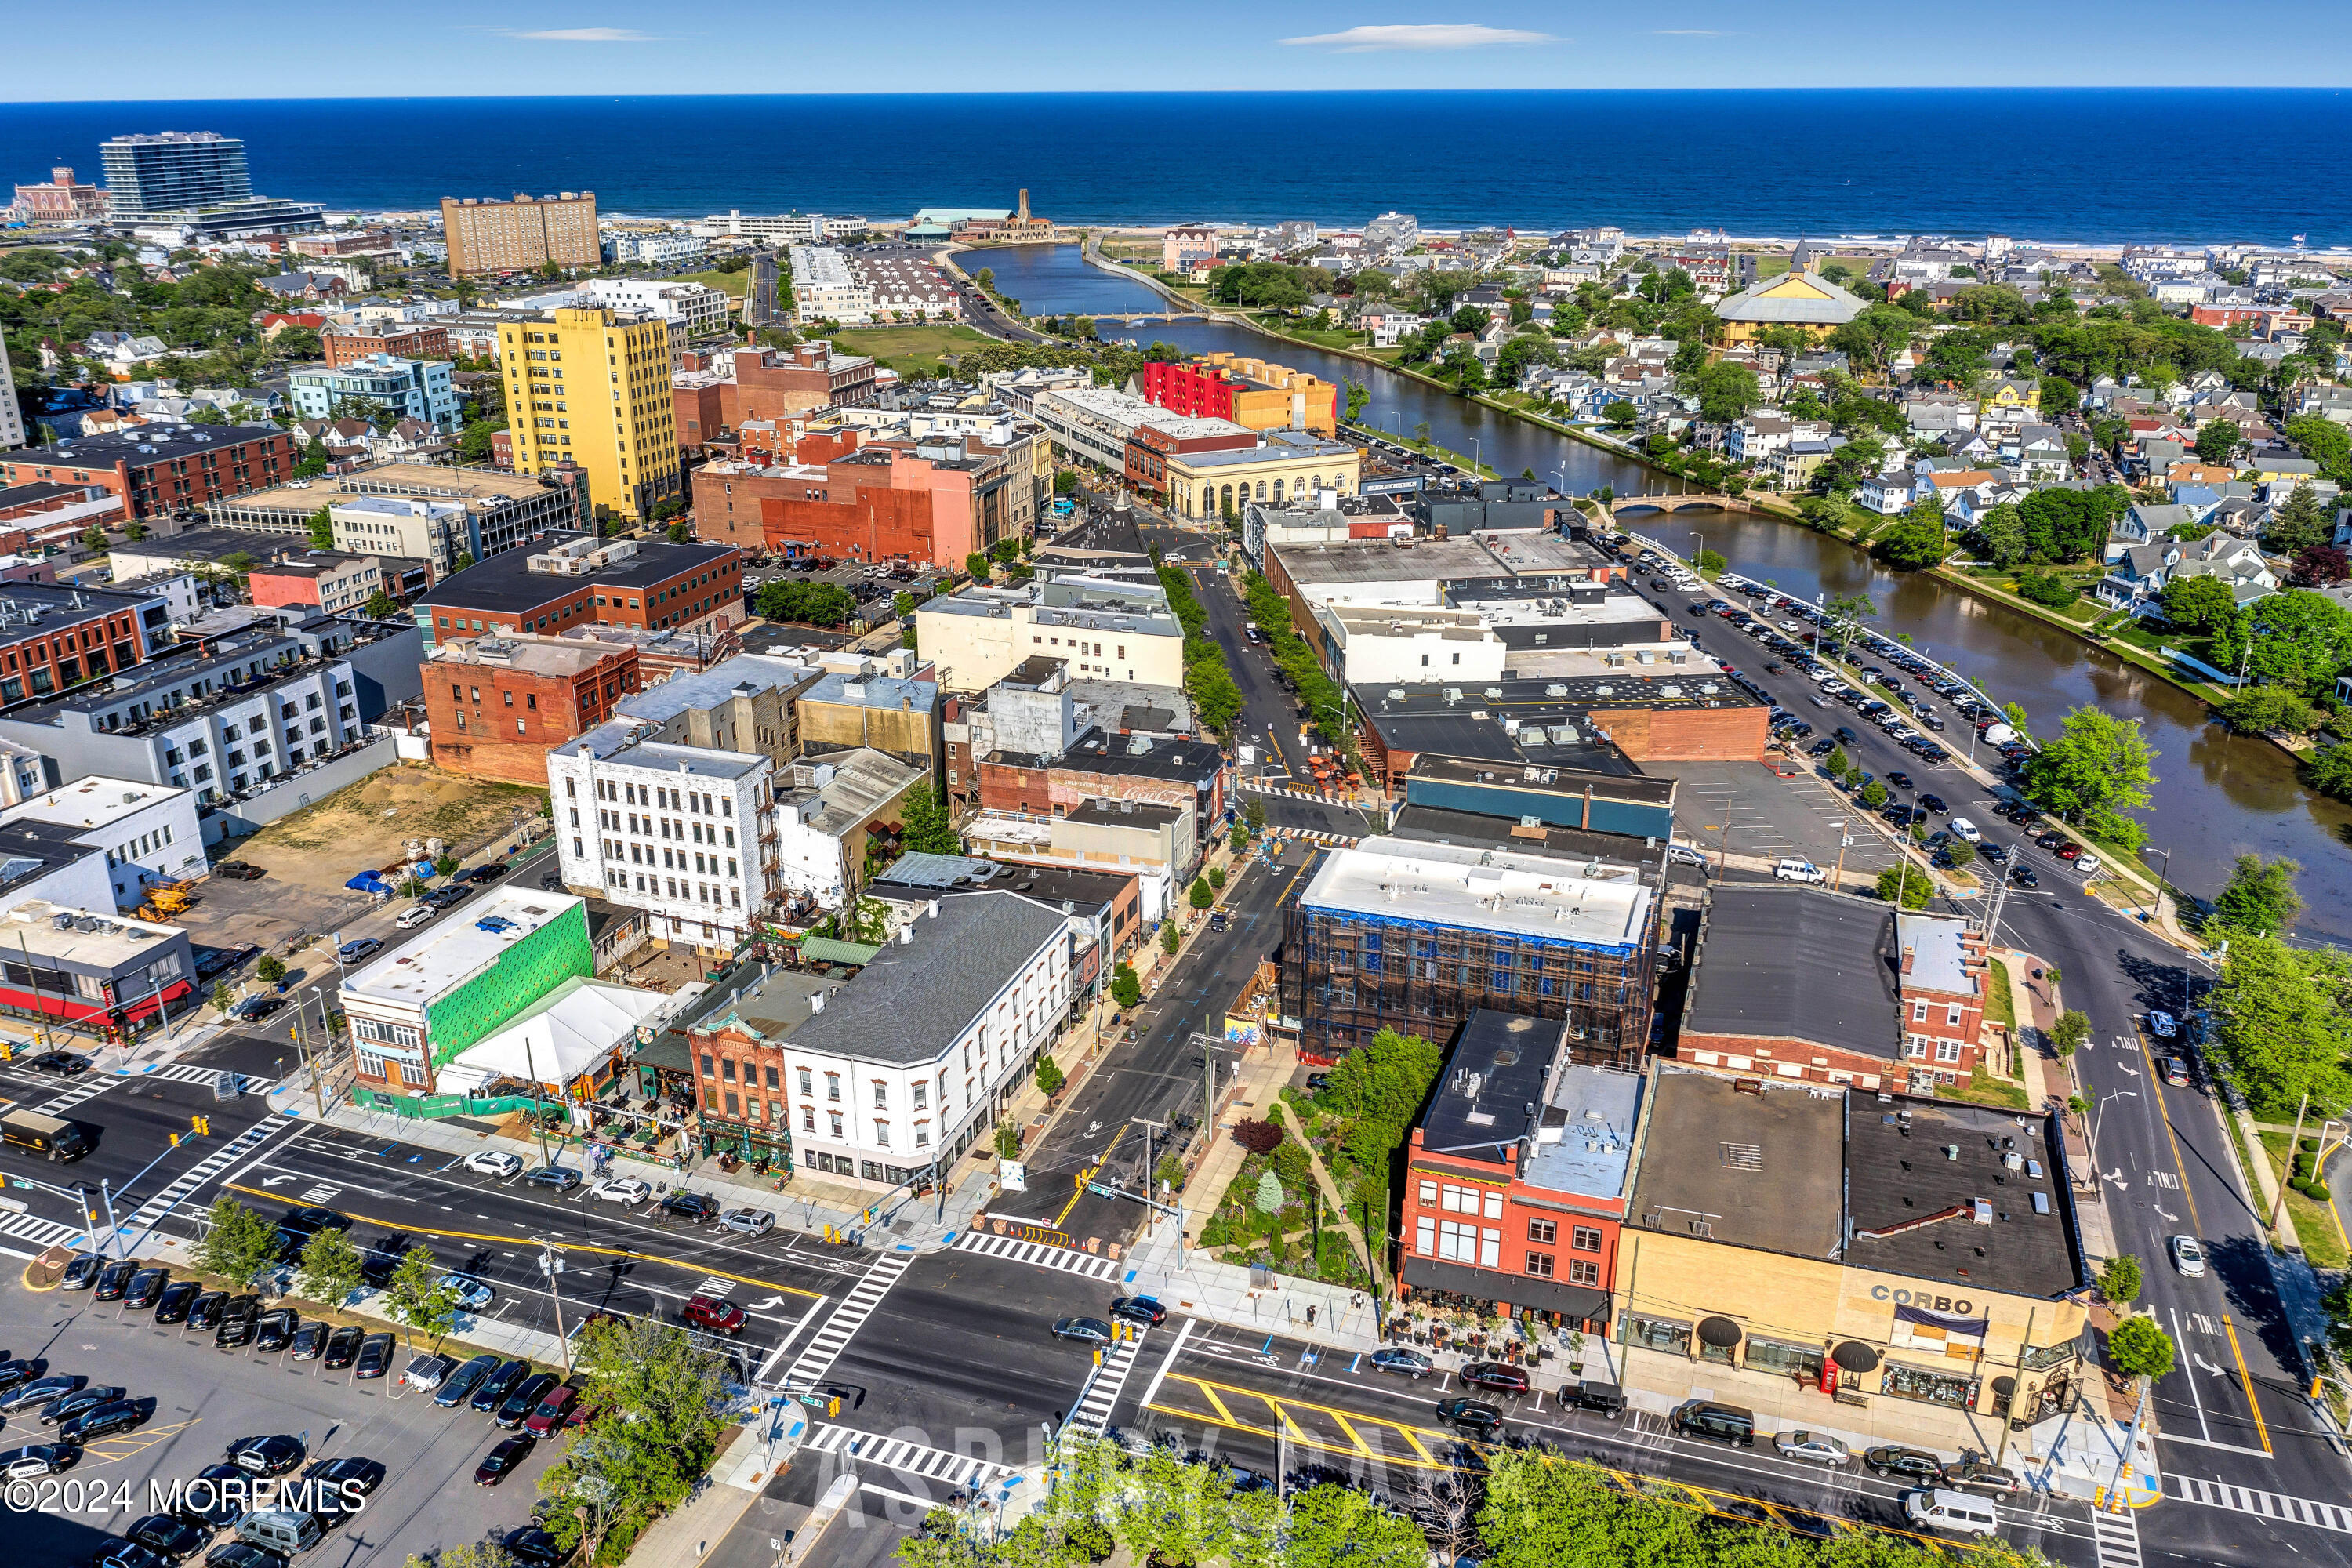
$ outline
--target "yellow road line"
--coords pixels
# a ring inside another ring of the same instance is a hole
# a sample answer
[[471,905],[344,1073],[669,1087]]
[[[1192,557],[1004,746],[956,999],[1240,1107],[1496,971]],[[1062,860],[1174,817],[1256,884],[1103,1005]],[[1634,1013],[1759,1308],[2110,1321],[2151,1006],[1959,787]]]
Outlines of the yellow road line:
[[[698,1262],[688,1262],[652,1253],[573,1242],[556,1243],[563,1250],[663,1263],[711,1277],[816,1300],[826,1300],[824,1293],[732,1273]],[[537,1237],[459,1231],[408,1220],[391,1220],[345,1208],[340,1211],[354,1218],[396,1230],[423,1232],[437,1237],[535,1247],[546,1245]],[[282,1203],[288,1201],[281,1194],[225,1182],[223,1188]]]
[[[2193,1190],[2180,1152],[2164,1091],[2164,1084],[2144,1036],[2139,1040],[2150,1083],[2155,1091],[2160,1118],[2164,1125],[2194,1230],[2201,1235],[2202,1227],[2193,1195]],[[2258,1147],[2252,1153],[2259,1157],[2263,1152]]]
[[[1052,1229],[1060,1229],[1078,1200],[1085,1193],[1085,1173],[1081,1173],[1078,1179],[1075,1180],[1071,1197],[1052,1223]],[[1097,1170],[1106,1162],[1128,1129],[1128,1123],[1122,1123],[1102,1152],[1093,1163],[1091,1169]]]
[[203,1417],[197,1416],[160,1427],[144,1427],[134,1433],[100,1440],[85,1450],[86,1456],[100,1463],[120,1462],[131,1458],[172,1436],[197,1424]]
[[1219,1416],[1224,1424],[1241,1429],[1248,1429],[1236,1420],[1215,1391],[1202,1384],[1201,1390],[1210,1403],[1215,1406]]
[[[1228,1418],[1207,1417],[1197,1411],[1156,1404],[1146,1407],[1155,1412],[1185,1420],[1267,1437],[1276,1436],[1268,1428]],[[1426,1451],[1406,1430],[1403,1434],[1423,1458],[1420,1461],[1395,1456],[1374,1456],[1385,1463],[1411,1468],[1453,1472],[1457,1467],[1430,1458]],[[1299,1436],[1287,1439],[1292,1443],[1319,1452],[1348,1457],[1352,1452],[1312,1436]]]
[[2257,1429],[2258,1436],[2267,1456],[2273,1452],[2259,1406],[2252,1382],[2242,1355],[2231,1319],[2225,1313],[2222,1317],[2222,1322],[2229,1339]]
[[1354,1446],[1360,1455],[1370,1458],[1372,1451],[1347,1417],[1335,1414],[1334,1419]]

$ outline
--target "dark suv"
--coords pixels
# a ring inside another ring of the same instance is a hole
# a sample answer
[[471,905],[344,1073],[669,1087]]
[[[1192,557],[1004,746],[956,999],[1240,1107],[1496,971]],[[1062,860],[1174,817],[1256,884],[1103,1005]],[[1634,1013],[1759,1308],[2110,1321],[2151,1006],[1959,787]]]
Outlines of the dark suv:
[[747,1314],[742,1308],[722,1298],[698,1295],[691,1297],[681,1310],[681,1319],[689,1325],[729,1335],[740,1334],[748,1320]]
[[1936,1456],[1918,1449],[1895,1445],[1868,1448],[1863,1455],[1864,1463],[1874,1475],[1922,1480],[1932,1484],[1940,1480],[1943,1475],[1943,1464]]
[[665,1197],[659,1205],[662,1213],[698,1224],[715,1218],[719,1215],[720,1206],[715,1199],[705,1194],[679,1188]]

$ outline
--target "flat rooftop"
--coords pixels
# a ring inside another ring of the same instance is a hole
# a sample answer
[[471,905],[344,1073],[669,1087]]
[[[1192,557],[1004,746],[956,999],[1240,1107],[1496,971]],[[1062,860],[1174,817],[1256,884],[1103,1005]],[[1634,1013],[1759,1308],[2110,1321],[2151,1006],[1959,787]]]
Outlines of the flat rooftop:
[[[509,952],[532,933],[584,904],[583,898],[560,892],[500,886],[425,929],[422,933],[380,956],[343,980],[345,995],[418,1010],[501,961]],[[479,921],[495,917],[514,922],[504,931],[480,930]]]
[[1540,1119],[1536,1108],[1553,1061],[1564,1042],[1566,1024],[1480,1008],[1465,1020],[1422,1118],[1423,1151],[1486,1163],[1507,1173],[1520,1140],[1534,1135]]
[[1062,820],[1084,825],[1157,829],[1179,819],[1187,814],[1178,807],[1151,802],[1092,798],[1085,801],[1066,814]]
[[1301,588],[1399,581],[1461,581],[1558,577],[1582,580],[1605,568],[1607,563],[1583,546],[1538,529],[1443,539],[1418,538],[1404,546],[1386,539],[1269,547],[1278,554],[1284,572]]
[[[160,955],[162,944],[184,933],[181,928],[146,922],[109,910],[93,911],[32,899],[9,910],[0,924],[0,943],[8,951],[70,963],[83,973],[112,973],[133,962]],[[122,1005],[129,1007],[137,998],[122,997]],[[70,922],[61,929],[58,918],[65,917]]]
[[1970,993],[1977,989],[1977,975],[1967,967],[1967,949],[1962,938],[1968,923],[1956,918],[1905,910],[1895,915],[1899,952],[1909,959],[1906,979],[1916,987],[1951,993]]
[[688,710],[708,710],[736,697],[752,695],[779,688],[794,689],[814,681],[820,672],[814,667],[766,655],[739,655],[702,671],[680,673],[620,700],[615,711],[629,719],[661,724]]
[[561,752],[576,756],[584,749],[605,764],[641,768],[663,773],[733,781],[771,763],[764,754],[716,750],[636,739],[644,721],[612,721],[562,744]]
[[83,468],[111,468],[120,461],[134,468],[255,441],[285,438],[286,433],[274,425],[175,425],[148,422],[119,433],[80,437],[47,447],[28,448],[8,454],[13,461]]
[[1683,1025],[1685,1034],[1799,1040],[1898,1061],[1904,1042],[1899,993],[1890,941],[1891,913],[1881,901],[1790,883],[1725,882],[1714,889],[1690,978]]
[[530,636],[454,639],[437,644],[428,658],[431,663],[511,668],[541,675],[572,677],[591,671],[617,656],[619,650],[592,643]]
[[1847,1122],[1845,1181],[1852,1231],[1846,1262],[1959,1288],[1993,1289],[2049,1299],[2088,1283],[2065,1173],[2063,1153],[2047,1119],[1950,1101],[1854,1095]]
[[1634,1133],[1647,1081],[1644,1075],[1609,1067],[1570,1064],[1562,1067],[1543,1100],[1534,1148],[1524,1165],[1523,1181],[1536,1188],[1594,1197],[1622,1198],[1629,1192]]
[[1409,804],[1397,812],[1388,832],[1391,837],[1428,844],[1545,855],[1562,860],[1601,860],[1609,865],[1632,868],[1647,880],[1666,862],[1666,849],[1663,839],[1645,844],[1627,837],[1550,826],[1523,826],[1499,816]]
[[1835,1261],[1842,1252],[1844,1095],[1765,1084],[1753,1093],[1714,1075],[1662,1068],[1655,1074],[1649,1123],[1627,1224],[1801,1257]]
[[1302,907],[1406,921],[1509,933],[1533,940],[1622,950],[1636,949],[1643,942],[1652,905],[1652,892],[1631,873],[1588,862],[1581,866],[1544,857],[1376,837],[1330,854],[1299,900]]
[[551,530],[541,543],[504,551],[438,582],[415,602],[420,605],[462,606],[470,609],[520,613],[556,600],[599,591],[645,589],[716,564],[739,553],[734,546],[639,542],[634,554],[581,574],[530,570],[530,561],[556,546],[591,538],[583,532]]
[[89,774],[70,784],[33,795],[0,813],[0,821],[34,820],[84,829],[101,828],[173,799],[188,795],[190,791],[167,784]]

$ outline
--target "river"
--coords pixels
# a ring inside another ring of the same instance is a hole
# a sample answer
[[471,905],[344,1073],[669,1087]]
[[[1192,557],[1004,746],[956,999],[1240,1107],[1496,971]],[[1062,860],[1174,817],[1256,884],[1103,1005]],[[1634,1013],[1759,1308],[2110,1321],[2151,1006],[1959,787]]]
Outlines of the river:
[[[1766,515],[1691,511],[1627,515],[1623,523],[1689,556],[1703,543],[1726,556],[1732,569],[1799,595],[1865,593],[1877,608],[1879,631],[1907,634],[1919,649],[1979,683],[1995,700],[2022,704],[2038,734],[2054,733],[2067,711],[2084,706],[2138,720],[2158,761],[2149,809],[2139,814],[2151,828],[2147,859],[2186,890],[2209,896],[2225,884],[2238,853],[2291,857],[2305,868],[2297,886],[2308,904],[2296,927],[2297,939],[2352,946],[2352,808],[2304,788],[2292,760],[2266,741],[2231,736],[2188,694],[2046,624],[1916,574],[1893,574],[1853,546]],[[1628,461],[1379,367],[1220,322],[1106,323],[1107,334],[1164,341],[1194,353],[1225,350],[1265,357],[1337,382],[1359,381],[1371,391],[1363,424],[1408,435],[1425,421],[1433,440],[1511,474],[1528,468],[1575,493],[1610,485],[1620,495],[1680,487]],[[958,258],[968,271],[992,267],[998,287],[1033,314],[1147,310],[1164,302],[1145,287],[1086,263],[1074,246],[972,250]]]

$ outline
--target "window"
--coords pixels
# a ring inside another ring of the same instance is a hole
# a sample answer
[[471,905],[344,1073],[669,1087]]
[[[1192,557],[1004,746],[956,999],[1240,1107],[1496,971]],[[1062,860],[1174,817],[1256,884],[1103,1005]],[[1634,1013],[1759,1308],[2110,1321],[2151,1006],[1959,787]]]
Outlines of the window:
[[1438,1186],[1434,1181],[1423,1180],[1418,1183],[1419,1204],[1423,1206],[1434,1206],[1438,1200]]
[[1961,1052],[1961,1043],[1956,1040],[1941,1040],[1937,1044],[1937,1060],[1945,1063],[1956,1063],[1959,1060]]
[[724,1058],[720,1063],[722,1080],[731,1084],[737,1080],[737,1062],[732,1058]]
[[703,1053],[700,1057],[701,1076],[710,1078],[715,1076],[714,1058],[709,1053]]
[[839,1101],[841,1098],[840,1089],[840,1075],[835,1072],[828,1072],[824,1074],[826,1085],[826,1098],[832,1101]]
[[1415,1251],[1423,1256],[1435,1256],[1435,1221],[1427,1217],[1420,1217],[1416,1223],[1416,1234]]
[[887,1083],[883,1080],[873,1080],[874,1109],[887,1109],[888,1104]]
[[1444,1260],[1475,1265],[1476,1259],[1478,1231],[1475,1226],[1453,1220],[1445,1220],[1439,1223],[1437,1256]]
[[811,1133],[815,1132],[815,1111],[813,1106],[805,1105],[802,1108],[803,1113],[802,1131]]
[[927,1108],[929,1085],[922,1081],[915,1081],[911,1087],[913,1109],[919,1110]]
[[1947,1022],[1948,1026],[1957,1027],[1962,1024],[1963,1005],[1957,1003],[1948,1004],[1948,1011]]
[[1528,1224],[1528,1240],[1533,1243],[1550,1245],[1556,1243],[1558,1228],[1556,1222],[1545,1219],[1530,1219]]
[[1574,1249],[1581,1251],[1597,1252],[1602,1248],[1602,1234],[1600,1228],[1578,1226],[1572,1227],[1571,1245]]
[[1549,1253],[1529,1251],[1525,1256],[1525,1273],[1532,1278],[1549,1279],[1554,1278],[1554,1256]]
[[1918,999],[1914,1002],[1912,1016],[1914,1022],[1926,1022],[1928,1013],[1928,1003],[1924,999]]
[[839,1111],[828,1112],[828,1119],[831,1137],[837,1140],[844,1137],[843,1116]]
[[1576,1285],[1599,1286],[1600,1275],[1598,1265],[1587,1260],[1571,1260],[1570,1268],[1570,1282]]
[[877,1146],[887,1148],[889,1144],[889,1123],[886,1121],[877,1118],[874,1122],[875,1131],[875,1142]]

